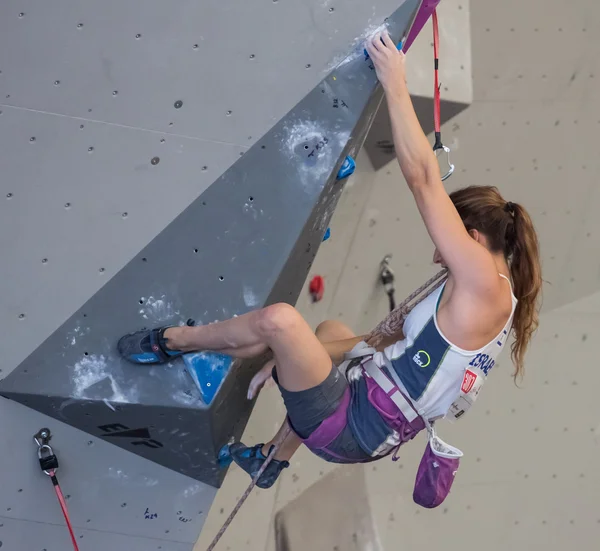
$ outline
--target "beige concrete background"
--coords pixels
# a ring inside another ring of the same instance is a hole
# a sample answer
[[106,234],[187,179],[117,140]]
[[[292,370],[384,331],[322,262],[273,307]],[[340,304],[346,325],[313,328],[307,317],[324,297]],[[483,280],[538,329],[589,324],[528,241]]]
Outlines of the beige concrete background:
[[[600,339],[600,188],[597,182],[599,165],[596,136],[600,129],[600,39],[600,4],[592,0],[480,0],[470,4],[474,104],[444,127],[445,141],[452,147],[458,171],[449,182],[448,190],[474,184],[496,184],[508,200],[522,202],[532,214],[541,238],[545,285],[541,326],[528,356],[526,377],[520,389],[513,387],[509,357],[503,356],[475,409],[459,424],[440,427],[443,438],[466,452],[453,491],[444,505],[432,512],[417,508],[412,501],[412,486],[425,441],[418,439],[404,449],[398,464],[385,460],[365,468],[366,486],[378,534],[384,550],[526,550],[599,549],[600,543],[600,406],[595,394],[600,382],[595,345]],[[325,300],[312,306],[305,291],[298,306],[313,326],[327,318],[341,318],[359,331],[369,330],[386,312],[386,297],[377,284],[378,265],[384,254],[392,253],[399,300],[434,273],[431,258],[433,248],[395,162],[374,174],[366,154],[360,153],[357,173],[348,183],[332,222],[332,238],[322,246],[311,273],[325,276]],[[273,515],[334,468],[301,450],[274,490],[254,492],[218,548],[274,551]],[[233,467],[216,499],[196,549],[204,549],[249,481],[246,475]],[[249,444],[269,438],[284,414],[276,389],[263,391],[243,439]],[[454,60],[444,57],[448,40],[469,40],[450,33],[454,21],[463,21],[468,2],[442,0],[440,14],[443,68],[448,68]],[[427,49],[430,33],[427,28],[419,39],[419,47]]]

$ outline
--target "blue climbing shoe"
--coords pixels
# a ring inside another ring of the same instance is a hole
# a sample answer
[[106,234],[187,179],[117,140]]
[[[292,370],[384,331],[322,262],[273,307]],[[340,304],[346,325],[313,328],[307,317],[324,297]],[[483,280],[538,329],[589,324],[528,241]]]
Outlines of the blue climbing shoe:
[[221,468],[225,468],[230,466],[233,461],[230,451],[230,447],[233,442],[225,445],[220,449],[219,453],[217,458],[218,464]]
[[[256,475],[267,458],[262,452],[263,444],[258,444],[252,447],[246,446],[240,442],[228,445],[228,453],[232,460],[254,479]],[[283,469],[289,468],[289,462],[273,459],[269,464],[258,480],[256,484],[259,488],[264,489],[270,488],[276,481]],[[221,464],[223,456],[227,454],[223,449],[219,455]]]
[[166,349],[167,339],[165,339],[164,334],[169,327],[155,328],[157,329],[139,331],[123,336],[119,341],[117,346],[119,354],[125,359],[132,363],[141,364],[164,364],[176,357],[181,356],[185,352]]

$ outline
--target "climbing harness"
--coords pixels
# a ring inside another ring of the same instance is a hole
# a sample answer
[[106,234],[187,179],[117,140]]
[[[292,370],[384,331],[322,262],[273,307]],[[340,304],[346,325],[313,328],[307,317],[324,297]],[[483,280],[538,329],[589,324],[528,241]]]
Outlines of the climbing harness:
[[[446,281],[448,271],[444,269],[437,274],[409,296],[388,315],[367,337],[369,344],[374,347],[386,336],[393,336],[402,328],[405,318],[416,305],[427,297]],[[272,448],[265,461],[242,496],[239,500],[206,551],[213,551],[255,486],[257,482],[273,459],[275,455],[290,434],[292,430],[289,426]],[[403,441],[411,440],[418,431],[409,426]],[[441,465],[441,461],[427,461],[419,471],[438,467],[430,467],[434,463]],[[438,457],[435,446],[435,441],[431,437],[427,454],[431,448],[433,456]],[[365,356],[364,350],[355,356],[356,359]],[[420,504],[429,503],[425,498],[419,497]],[[351,353],[345,357],[349,361],[353,359]],[[411,419],[416,420],[417,415],[412,415]],[[311,442],[304,443],[311,447]],[[416,302],[409,304],[416,298]],[[431,475],[426,479],[431,480]],[[450,460],[455,461],[454,456]]]
[[453,174],[455,167],[451,162],[450,157],[450,149],[442,143],[441,134],[441,102],[440,93],[439,72],[439,29],[438,25],[437,12],[434,10],[432,14],[433,37],[434,51],[434,119],[435,141],[433,148],[437,158],[443,152],[445,152],[449,168],[447,172],[441,177],[443,182]]
[[54,453],[52,448],[49,443],[52,437],[49,428],[42,428],[33,438],[38,448],[38,456],[40,465],[43,472],[51,479],[63,514],[65,519],[67,528],[69,532],[73,545],[74,551],[79,551],[79,549],[74,533],[67,507],[65,498],[63,494],[56,475],[56,472],[59,466],[57,457]]
[[390,267],[391,255],[386,255],[380,264],[380,280],[389,299],[389,308],[390,312],[396,308],[395,297],[395,287],[394,283],[395,279],[394,273]]
[[213,551],[216,546],[233,520],[248,497],[254,488],[257,482],[273,459],[281,446],[285,441],[291,432],[291,428],[288,426],[279,439],[273,446],[265,461],[242,496],[238,501],[236,505],[211,543],[207,549],[207,551]]
[[[445,268],[409,296],[380,323],[363,342],[357,344],[354,349],[345,355],[345,364],[351,368],[355,366],[362,371],[366,383],[368,400],[386,422],[398,434],[399,440],[391,459],[397,461],[400,446],[413,438],[423,428],[427,429],[428,441],[418,469],[413,494],[414,502],[426,508],[433,508],[439,506],[449,494],[463,454],[460,450],[446,443],[436,435],[434,424],[435,419],[429,419],[423,416],[424,412],[417,410],[414,403],[404,394],[402,382],[394,369],[383,370],[373,359],[377,346],[385,336],[396,336],[403,327],[406,317],[418,304],[429,296],[447,280],[447,271]],[[459,401],[470,397],[473,402],[476,396],[469,396],[473,383],[469,381],[468,389],[463,381]],[[396,407],[395,413],[390,413],[389,401]]]

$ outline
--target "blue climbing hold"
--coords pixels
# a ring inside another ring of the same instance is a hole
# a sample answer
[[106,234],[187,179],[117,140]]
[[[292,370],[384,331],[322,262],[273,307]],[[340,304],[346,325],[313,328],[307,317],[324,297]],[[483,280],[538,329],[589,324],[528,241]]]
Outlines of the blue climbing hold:
[[341,180],[348,177],[353,174],[356,168],[356,162],[351,156],[347,156],[339,171],[337,176],[337,180]]
[[324,242],[328,240],[330,238],[331,234],[331,229],[329,228],[328,227],[325,233],[322,241]]
[[233,358],[229,356],[210,352],[187,353],[183,357],[186,370],[189,374],[199,390],[202,398],[205,404],[209,405],[212,401],[229,370],[233,362]]
[[[364,49],[364,52],[365,60],[371,59],[366,49]],[[401,51],[403,46],[403,42],[401,41],[400,41],[397,46],[397,48],[400,52]],[[383,44],[383,39],[381,39],[381,40]]]

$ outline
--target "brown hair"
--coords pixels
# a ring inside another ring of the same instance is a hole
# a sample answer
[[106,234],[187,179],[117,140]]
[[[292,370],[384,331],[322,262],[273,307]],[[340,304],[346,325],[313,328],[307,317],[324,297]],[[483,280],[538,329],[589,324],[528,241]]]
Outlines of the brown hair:
[[472,186],[452,192],[450,196],[467,230],[475,229],[486,236],[491,251],[495,253],[503,252],[509,264],[515,295],[518,300],[512,327],[515,340],[511,348],[511,356],[515,366],[514,379],[522,378],[524,371],[524,356],[532,336],[539,324],[539,300],[541,293],[542,281],[538,238],[531,219],[525,208],[518,204],[505,201],[495,186]]

